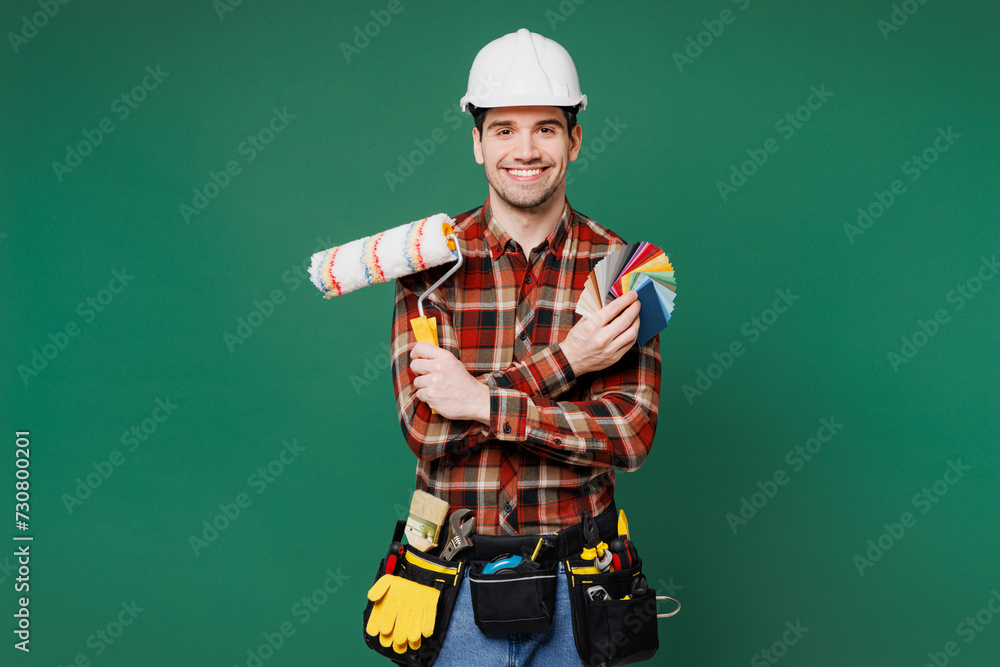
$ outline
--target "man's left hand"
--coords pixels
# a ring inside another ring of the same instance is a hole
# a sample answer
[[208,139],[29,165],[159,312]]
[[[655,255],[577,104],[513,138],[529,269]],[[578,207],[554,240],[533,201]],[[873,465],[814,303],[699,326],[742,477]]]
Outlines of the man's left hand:
[[488,387],[475,379],[451,352],[427,343],[416,343],[410,353],[411,359],[410,368],[415,376],[413,385],[416,389],[415,396],[445,418],[453,420],[474,420],[488,425],[490,421],[490,403]]

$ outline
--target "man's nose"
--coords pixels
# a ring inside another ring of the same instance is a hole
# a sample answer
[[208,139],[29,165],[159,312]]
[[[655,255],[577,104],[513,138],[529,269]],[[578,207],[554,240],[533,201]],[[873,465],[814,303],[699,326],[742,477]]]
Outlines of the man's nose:
[[530,161],[540,157],[540,152],[533,133],[525,133],[520,136],[514,150],[513,157],[523,161]]

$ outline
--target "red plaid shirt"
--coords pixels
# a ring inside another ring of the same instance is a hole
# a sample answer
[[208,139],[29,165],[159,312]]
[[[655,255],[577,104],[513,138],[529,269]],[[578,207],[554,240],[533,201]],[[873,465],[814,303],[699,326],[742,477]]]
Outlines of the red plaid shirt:
[[588,274],[599,259],[625,243],[619,236],[566,206],[558,226],[526,259],[521,248],[498,226],[487,200],[483,206],[456,217],[455,229],[465,258],[463,267],[424,301],[425,315],[437,317],[439,344],[456,355],[471,374],[490,388],[491,425],[473,421],[454,421],[443,418],[414,396],[409,352],[415,341],[408,321],[418,316],[417,298],[450,267],[446,265],[397,280],[391,351],[395,394],[403,435],[417,458],[416,487],[449,501],[452,511],[466,507],[474,512],[477,533],[491,535],[527,535],[554,531],[578,523],[583,510],[599,515],[612,502],[616,470],[634,471],[643,463],[652,444],[657,416],[660,376],[659,337],[629,350],[620,361],[604,370],[576,377],[559,345],[579,318],[574,311]]

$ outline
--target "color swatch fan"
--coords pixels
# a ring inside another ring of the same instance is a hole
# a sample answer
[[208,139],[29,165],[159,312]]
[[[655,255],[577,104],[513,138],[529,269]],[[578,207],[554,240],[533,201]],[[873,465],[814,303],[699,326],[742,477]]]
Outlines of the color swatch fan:
[[639,330],[637,340],[639,345],[644,344],[668,325],[674,305],[676,286],[674,271],[669,259],[660,249],[649,243],[644,242],[629,244],[608,254],[597,263],[588,278],[575,312],[585,317],[596,312],[616,298],[631,290],[637,292],[641,305]]

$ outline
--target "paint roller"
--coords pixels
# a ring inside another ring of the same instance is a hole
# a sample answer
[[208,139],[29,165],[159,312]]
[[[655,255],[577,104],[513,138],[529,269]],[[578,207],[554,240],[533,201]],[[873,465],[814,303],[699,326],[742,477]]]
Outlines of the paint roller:
[[363,287],[410,275],[456,260],[452,268],[422,294],[417,301],[419,317],[411,319],[411,327],[418,342],[427,342],[438,346],[436,319],[424,316],[423,300],[448,279],[461,267],[463,260],[452,225],[455,221],[445,214],[441,213],[316,253],[312,257],[309,274],[312,281],[326,298],[332,298]]

